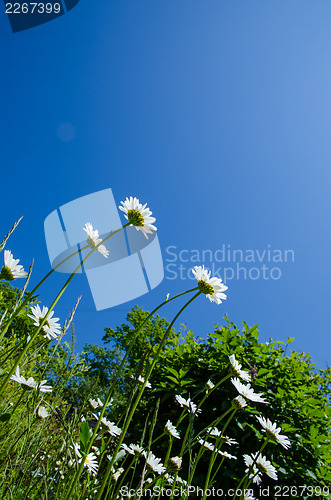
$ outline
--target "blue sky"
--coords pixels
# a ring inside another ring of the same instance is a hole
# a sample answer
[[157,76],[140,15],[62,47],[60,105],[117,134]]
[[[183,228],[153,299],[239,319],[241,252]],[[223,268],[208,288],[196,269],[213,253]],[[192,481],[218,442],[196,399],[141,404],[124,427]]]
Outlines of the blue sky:
[[[218,307],[202,297],[181,318],[198,336],[205,337],[226,313],[238,326],[243,319],[250,324],[260,323],[261,340],[295,338],[292,348],[309,352],[319,368],[324,368],[330,363],[329,290],[330,277],[331,89],[331,5],[329,1],[281,0],[277,2],[201,0],[175,0],[159,1],[115,0],[96,6],[81,0],[67,15],[41,26],[13,34],[3,9],[0,16],[2,105],[1,110],[2,209],[1,230],[4,235],[17,217],[25,216],[7,247],[26,267],[35,259],[32,283],[36,284],[50,268],[42,226],[44,219],[56,208],[81,196],[111,187],[118,203],[129,195],[136,196],[148,204],[157,219],[158,235],[166,265],[169,245],[181,250],[218,250],[224,246],[242,250],[293,249],[295,262],[271,264],[281,269],[281,279],[234,279],[228,282],[228,300]],[[190,280],[171,280],[167,278],[152,292],[132,302],[96,313],[85,276],[77,276],[54,312],[64,321],[79,294],[84,294],[75,322],[78,345],[101,342],[104,326],[114,326],[124,320],[126,312],[136,303],[151,311],[169,291],[171,295],[193,286]],[[51,303],[65,276],[58,274],[40,290],[40,299],[45,306]],[[170,320],[177,310],[170,304],[163,314]]]

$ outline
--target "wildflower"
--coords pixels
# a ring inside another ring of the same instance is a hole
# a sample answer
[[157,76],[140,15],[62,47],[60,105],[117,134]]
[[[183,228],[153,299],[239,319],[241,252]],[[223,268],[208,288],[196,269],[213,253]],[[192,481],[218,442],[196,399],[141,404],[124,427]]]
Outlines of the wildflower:
[[161,459],[157,458],[151,451],[147,453],[145,452],[144,451],[144,455],[146,459],[146,463],[149,468],[149,469],[158,474],[163,474],[166,470],[166,469],[161,462]]
[[[143,384],[145,383],[145,380],[140,374],[137,379],[132,375],[131,374],[131,378]],[[151,389],[152,387],[152,386],[148,380],[145,386],[146,387]]]
[[206,384],[207,388],[210,390],[212,390],[215,386],[215,384],[209,379]]
[[198,282],[198,286],[201,292],[205,294],[210,301],[219,304],[223,301],[220,300],[226,300],[227,296],[223,292],[229,288],[223,284],[221,279],[214,277],[210,278],[211,271],[206,270],[204,266],[195,266],[192,272],[194,276]]
[[117,482],[117,481],[122,473],[124,472],[124,468],[120,467],[117,471],[112,474],[113,479]]
[[[277,480],[277,472],[274,466],[272,466],[271,462],[261,455],[257,454],[251,456],[247,455],[243,456],[246,466],[247,466],[246,473],[250,472],[250,478],[257,473],[258,473],[256,477],[260,476],[263,473],[268,475],[271,479]],[[258,455],[256,460],[254,466],[252,465],[257,455]],[[256,482],[255,477],[252,482]]]
[[217,450],[219,454],[220,454],[224,457],[228,458],[229,459],[233,459],[237,460],[237,457],[234,456],[225,451]]
[[91,398],[87,401],[89,401],[90,405],[92,408],[93,409],[97,409],[99,406],[98,402],[95,400]]
[[214,452],[215,448],[214,444],[208,442],[203,440],[204,439],[199,438],[198,441],[199,444],[207,449]]
[[1,270],[0,274],[0,278],[5,280],[10,281],[14,280],[18,278],[25,278],[28,273],[24,270],[22,265],[18,265],[20,259],[14,259],[12,253],[8,250],[4,250],[4,265]]
[[88,400],[90,404],[93,409],[97,409],[99,407],[103,407],[103,403],[102,402],[98,397],[97,400],[95,400],[91,398],[91,399]]
[[100,253],[106,258],[108,258],[109,254],[109,252],[104,245],[99,245],[99,244],[102,240],[103,239],[99,238],[99,234],[98,230],[94,230],[93,227],[91,223],[86,223],[84,228],[83,229],[87,234],[87,243],[90,248],[95,249]]
[[242,409],[247,406],[247,403],[245,399],[240,395],[238,396],[232,400],[232,406],[238,410]]
[[170,460],[171,464],[176,470],[180,470],[180,469],[182,465],[182,457],[181,457],[175,456],[177,457],[171,457]]
[[140,446],[138,445],[130,444],[130,448],[134,451],[135,455],[140,455],[144,453],[144,449]]
[[152,213],[147,206],[147,204],[143,205],[138,201],[140,200],[131,196],[130,199],[126,198],[125,202],[121,202],[122,206],[119,206],[119,209],[124,212],[124,215],[131,225],[135,226],[137,230],[141,231],[148,240],[147,234],[151,234],[158,229],[153,225],[156,219],[154,217],[150,217]]
[[100,455],[100,451],[98,447],[96,446],[92,446],[92,450],[94,451],[96,456],[99,456]]
[[[59,318],[53,318],[54,311],[51,311],[48,316],[42,328],[45,333],[44,337],[50,340],[57,337],[61,332],[61,327],[58,322]],[[41,323],[47,314],[49,309],[43,305],[42,311],[39,305],[30,307],[32,314],[27,315],[34,320],[34,325],[39,327]]]
[[129,454],[134,455],[135,453],[133,449],[132,450],[131,446],[128,446],[124,443],[122,443],[121,447]]
[[[115,423],[109,421],[104,417],[102,417],[101,420],[102,425],[106,428],[107,428],[108,432],[113,436],[119,436],[121,433],[121,429],[115,425]],[[98,420],[99,418],[99,416],[95,414],[92,415]]]
[[247,490],[249,491],[244,491],[244,495],[243,500],[256,500],[251,493],[254,490]]
[[177,482],[178,482],[183,485],[185,486],[189,486],[188,485],[187,481],[183,479],[178,476],[177,475],[177,480],[176,478]]
[[48,380],[43,380],[39,383],[36,381],[31,377],[30,378],[26,380],[22,375],[21,377],[19,370],[19,366],[17,366],[15,372],[15,374],[10,377],[10,379],[24,386],[25,388],[38,390],[41,392],[52,392],[52,387],[47,385],[45,385],[47,381]]
[[222,436],[221,431],[219,430],[215,427],[210,427],[207,429],[207,433],[211,436],[214,436],[220,438],[222,442],[223,442],[229,445],[230,446],[233,444],[239,444],[235,440],[226,436]]
[[247,399],[252,401],[255,402],[266,403],[267,405],[267,401],[263,398],[261,393],[255,393],[254,391],[249,384],[246,386],[240,382],[241,381],[237,378],[231,378],[231,381],[236,388],[240,395],[241,395]]
[[170,420],[168,420],[165,426],[165,431],[170,435],[178,439],[180,439],[180,435],[178,431],[174,425],[172,424]]
[[174,477],[172,476],[168,473],[167,472],[164,476],[165,479],[167,480],[168,484],[172,485],[174,482]]
[[[89,453],[86,457],[84,461],[84,465],[88,470],[88,472],[92,472],[93,474],[97,474],[98,466],[97,458],[96,457],[93,453]],[[82,458],[82,456],[80,452],[79,446],[76,442],[74,445],[74,450],[76,454],[79,459],[79,463],[81,462]]]
[[186,400],[181,396],[180,395],[176,395],[175,397],[177,401],[180,405],[182,407],[187,407],[193,414],[197,413],[195,414],[201,413],[201,409],[197,409],[197,405],[189,398]]
[[247,371],[241,369],[241,366],[236,359],[234,354],[233,354],[229,356],[230,364],[231,362],[232,371],[234,372],[235,376],[240,378],[247,382],[250,382],[251,378],[251,377]]
[[291,445],[289,439],[284,435],[280,434],[282,428],[278,427],[276,423],[272,423],[270,420],[260,416],[257,416],[257,419],[263,428],[263,432],[265,432],[268,439],[272,439],[274,440],[286,449],[288,449]]
[[37,412],[38,417],[43,419],[48,417],[50,414],[44,406],[39,406]]

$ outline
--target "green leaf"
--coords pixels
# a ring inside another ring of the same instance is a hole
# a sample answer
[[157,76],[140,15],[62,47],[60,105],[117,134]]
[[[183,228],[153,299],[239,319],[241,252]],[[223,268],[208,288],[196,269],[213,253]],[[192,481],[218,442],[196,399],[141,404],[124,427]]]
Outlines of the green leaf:
[[177,386],[179,383],[179,381],[175,378],[171,376],[166,376],[166,378],[170,380],[176,384]]
[[87,422],[85,421],[84,420],[81,424],[80,429],[80,440],[82,444],[84,449],[86,449],[90,438],[89,426]]
[[167,367],[167,371],[169,371],[171,373],[178,379],[180,378],[179,375],[179,373],[174,369],[170,367]]

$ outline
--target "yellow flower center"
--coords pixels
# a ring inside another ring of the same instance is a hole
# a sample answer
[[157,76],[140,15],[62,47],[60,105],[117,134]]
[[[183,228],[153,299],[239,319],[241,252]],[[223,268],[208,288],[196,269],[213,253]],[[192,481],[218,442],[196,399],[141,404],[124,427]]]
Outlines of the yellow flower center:
[[202,280],[201,279],[198,283],[198,286],[201,292],[207,295],[211,295],[215,292],[214,291],[213,287],[209,284]]
[[15,279],[15,278],[10,268],[6,266],[3,266],[3,267],[0,274],[0,279],[3,279],[7,281],[11,281]]
[[263,473],[267,474],[267,470],[261,463],[257,462],[256,465],[259,471]]
[[277,441],[277,439],[274,433],[273,433],[268,429],[266,429],[266,437],[269,439],[273,439]]
[[129,210],[127,214],[128,219],[131,224],[135,226],[144,226],[144,219],[140,212],[139,212],[135,210]]

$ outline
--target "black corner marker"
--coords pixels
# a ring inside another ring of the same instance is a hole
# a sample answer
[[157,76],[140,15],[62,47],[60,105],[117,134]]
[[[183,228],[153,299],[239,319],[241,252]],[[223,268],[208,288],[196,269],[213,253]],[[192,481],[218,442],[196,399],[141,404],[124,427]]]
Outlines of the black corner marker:
[[5,11],[8,16],[13,33],[29,29],[53,20],[63,15],[67,11],[75,7],[79,2],[79,0],[50,0],[30,1],[32,0],[24,1],[24,0],[9,2],[7,0],[3,0]]

